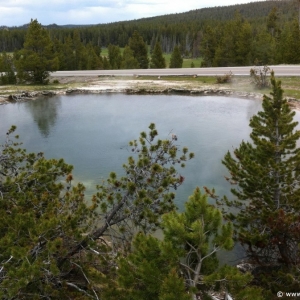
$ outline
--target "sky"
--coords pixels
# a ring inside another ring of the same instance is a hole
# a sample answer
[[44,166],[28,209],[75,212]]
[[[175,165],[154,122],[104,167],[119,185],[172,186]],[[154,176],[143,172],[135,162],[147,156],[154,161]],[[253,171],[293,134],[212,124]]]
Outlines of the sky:
[[184,12],[191,10],[204,8],[206,7],[225,6],[252,2],[256,2],[259,0],[178,0],[47,0],[0,0],[0,25],[13,26],[19,26],[29,23],[31,19],[36,19],[43,25],[47,25],[55,23],[59,25],[76,24],[85,25],[105,23],[143,18],[161,15]]

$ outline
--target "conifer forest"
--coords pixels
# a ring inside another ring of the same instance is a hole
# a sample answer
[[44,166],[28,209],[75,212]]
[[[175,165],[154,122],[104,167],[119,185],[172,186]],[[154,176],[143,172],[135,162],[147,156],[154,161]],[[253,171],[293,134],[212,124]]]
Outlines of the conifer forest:
[[[99,25],[79,26],[59,26],[55,24],[43,26],[49,36],[50,50],[58,61],[56,68],[60,70],[115,69],[138,67],[142,68],[155,67],[157,62],[150,64],[151,54],[156,62],[161,59],[155,57],[159,47],[161,52],[170,54],[178,47],[182,57],[202,57],[202,64],[195,67],[228,66],[260,65],[281,64],[296,64],[300,62],[300,57],[299,19],[298,2],[294,0],[286,1],[263,1],[252,3],[195,10],[184,13],[174,14],[142,19],[104,24],[99,19]],[[29,23],[21,27],[0,27],[0,52],[13,53],[18,57],[18,51],[23,49]],[[109,49],[109,55],[101,55],[101,49]],[[140,60],[144,56],[144,63],[135,64],[134,59]],[[128,46],[133,52],[127,50],[125,54],[121,50]],[[159,67],[165,67],[164,63],[160,62]],[[3,62],[0,67],[4,69]],[[169,66],[170,62],[165,65]]]
[[[177,141],[179,137],[174,134],[165,139],[161,138],[158,127],[152,123],[128,144],[129,156],[121,174],[112,173],[97,186],[95,194],[87,200],[84,185],[73,178],[73,166],[60,159],[47,159],[42,152],[30,153],[24,149],[16,127],[11,126],[6,133],[6,139],[0,147],[0,300],[46,299],[145,300],[207,300],[212,299],[259,300],[278,299],[286,292],[295,293],[289,299],[296,299],[300,289],[300,176],[300,135],[293,111],[275,74],[271,71],[267,84],[271,91],[263,96],[262,109],[250,119],[249,141],[241,141],[237,148],[228,150],[220,163],[225,166],[230,196],[222,196],[212,187],[196,187],[191,191],[182,211],[177,210],[174,199],[176,192],[186,181],[179,171],[187,164],[193,163],[194,153]],[[36,19],[21,27],[0,27],[0,81],[1,85],[24,83],[47,84],[50,71],[62,70],[139,69],[181,68],[184,58],[201,58],[201,67],[266,65],[277,64],[300,64],[299,0],[267,1],[195,10],[186,12],[130,21],[96,25],[42,25]],[[242,247],[245,259],[238,266],[219,263],[219,251],[232,251],[236,244]],[[165,54],[170,54],[170,61],[166,61]]]

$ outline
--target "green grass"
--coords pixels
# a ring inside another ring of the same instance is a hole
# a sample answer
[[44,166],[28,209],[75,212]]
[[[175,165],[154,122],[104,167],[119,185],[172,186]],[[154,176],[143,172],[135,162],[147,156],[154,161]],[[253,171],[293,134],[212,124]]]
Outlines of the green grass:
[[[208,85],[214,84],[216,83],[216,79],[215,77],[203,76],[199,77],[187,76],[160,76],[161,80],[179,82],[192,82],[202,84],[210,84]],[[139,76],[139,80],[144,80],[142,79],[149,80],[156,80],[157,78],[157,76]]]
[[300,89],[298,90],[296,90],[284,89],[284,96],[291,97],[298,99],[300,99]]
[[276,77],[276,79],[281,81],[282,83],[282,87],[284,91],[284,96],[293,97],[299,99],[300,99],[300,83],[299,85],[300,80],[299,77],[298,77],[292,76],[294,77]]
[[[183,58],[183,63],[182,67],[185,68],[190,68],[191,66],[192,61],[197,69],[198,68],[201,66],[202,58],[185,58],[184,60]],[[166,61],[167,67],[169,66],[171,57],[171,53],[167,54],[165,52],[164,56]]]
[[101,48],[101,56],[109,57],[108,56],[108,48]]
[[195,67],[198,68],[200,67],[202,62],[202,58],[190,58],[188,59],[184,59],[183,62],[183,66],[181,67],[186,68],[190,68],[193,61]]
[[300,88],[299,79],[300,78],[296,76],[284,77],[277,77],[275,73],[275,75],[276,79],[281,81],[282,83],[282,85],[291,86],[296,86]]
[[[191,66],[192,61],[197,69],[198,68],[201,66],[202,58],[186,58],[184,59],[183,60],[183,68],[190,68]],[[169,66],[171,57],[171,53],[164,53],[163,55],[166,61],[167,69]],[[101,56],[104,56],[108,58],[108,48],[102,48],[101,51]],[[149,59],[150,61],[151,56],[149,51],[148,53]],[[121,49],[121,53],[123,53],[124,48],[119,48]],[[151,48],[149,47],[148,47],[149,49]]]

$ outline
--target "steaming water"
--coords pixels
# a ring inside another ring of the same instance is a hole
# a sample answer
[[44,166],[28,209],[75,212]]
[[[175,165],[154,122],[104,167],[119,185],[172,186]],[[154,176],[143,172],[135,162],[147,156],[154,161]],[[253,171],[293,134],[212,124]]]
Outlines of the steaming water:
[[[223,176],[227,174],[226,169],[222,166],[221,161],[227,151],[239,145],[241,141],[249,138],[250,129],[248,125],[250,119],[261,107],[261,101],[209,96],[201,97],[197,96],[155,95],[140,96],[136,95],[112,94],[94,95],[61,96],[22,103],[4,105],[0,106],[0,142],[4,142],[6,130],[13,124],[17,126],[17,131],[24,146],[29,151],[38,152],[43,151],[47,158],[64,158],[67,163],[74,165],[74,176],[77,181],[84,183],[87,189],[87,199],[91,196],[96,185],[112,171],[122,174],[122,165],[132,153],[126,144],[131,140],[138,138],[141,131],[147,131],[150,123],[154,122],[161,138],[167,138],[171,132],[178,136],[178,145],[187,146],[189,150],[195,153],[195,159],[187,163],[186,168],[179,171],[185,178],[185,184],[177,190],[176,201],[179,209],[183,209],[183,205],[196,186],[203,186],[214,187],[219,195],[229,194],[229,186]],[[300,120],[298,111],[295,119]]]

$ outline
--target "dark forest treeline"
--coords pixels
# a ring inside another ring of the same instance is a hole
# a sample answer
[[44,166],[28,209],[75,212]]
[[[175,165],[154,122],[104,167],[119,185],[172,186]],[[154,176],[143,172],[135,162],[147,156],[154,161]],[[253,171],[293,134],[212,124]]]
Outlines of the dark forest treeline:
[[[283,63],[300,63],[300,55],[298,50],[300,46],[299,34],[297,1],[293,0],[285,1],[263,1],[252,3],[193,10],[188,12],[114,23],[89,26],[58,26],[54,24],[45,27],[48,31],[51,39],[54,44],[54,50],[60,62],[59,70],[74,69],[86,69],[91,68],[95,69],[110,68],[108,63],[100,56],[101,48],[113,45],[123,48],[128,44],[135,31],[139,33],[152,52],[156,43],[160,42],[163,53],[171,53],[177,45],[183,57],[203,57],[203,66],[223,66],[248,65],[257,62],[262,64]],[[0,52],[12,52],[23,48],[27,25],[19,28],[7,28],[3,27],[0,31]],[[74,57],[74,52],[81,53],[81,57]],[[75,62],[67,62],[68,57]]]
[[[127,44],[129,38],[137,29],[149,45],[153,37],[163,36],[169,39],[175,39],[177,43],[182,43],[186,38],[191,41],[196,38],[198,31],[202,31],[205,25],[221,24],[233,18],[236,10],[240,12],[242,16],[255,26],[266,22],[266,17],[275,5],[278,9],[281,23],[291,20],[297,15],[297,2],[292,0],[290,1],[263,1],[252,3],[193,10],[188,12],[161,16],[130,21],[119,22],[89,26],[75,26],[80,33],[81,39],[84,44],[90,42],[94,45],[105,47],[110,44],[114,44],[123,47]],[[3,26],[0,32],[0,51],[10,52],[22,48],[27,26],[8,28]],[[55,25],[46,26],[49,30],[51,37],[59,39],[62,43],[68,36],[73,36],[74,27],[66,26],[59,26]]]

